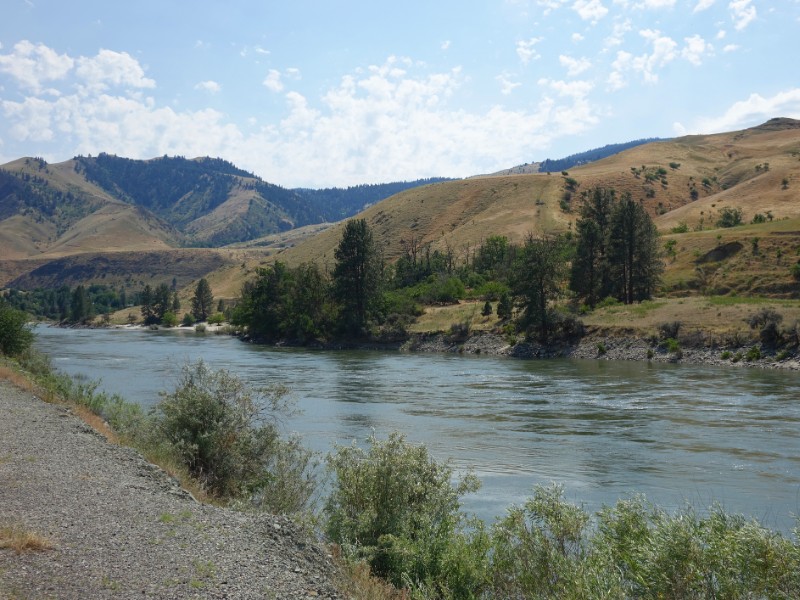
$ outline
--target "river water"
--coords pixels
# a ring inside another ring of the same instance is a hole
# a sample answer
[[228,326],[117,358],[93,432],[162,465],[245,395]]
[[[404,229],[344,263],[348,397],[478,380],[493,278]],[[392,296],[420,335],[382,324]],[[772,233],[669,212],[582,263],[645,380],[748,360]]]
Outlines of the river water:
[[302,414],[287,420],[286,427],[301,434],[308,447],[326,454],[336,444],[363,442],[373,431],[381,438],[398,429],[412,441],[425,443],[437,459],[450,459],[458,470],[472,469],[481,479],[483,489],[465,499],[465,508],[490,522],[511,504],[524,502],[535,484],[563,483],[567,497],[593,511],[638,492],[667,510],[690,504],[701,510],[717,501],[729,511],[755,517],[770,527],[789,532],[800,509],[800,374],[752,369],[628,362],[558,360],[522,361],[507,358],[358,351],[325,351],[273,348],[244,343],[233,337],[191,332],[108,329],[90,330],[38,327],[36,344],[63,371],[101,381],[101,388],[148,407],[158,401],[160,391],[174,389],[181,365],[201,358],[214,368],[226,368],[253,385],[286,384]]

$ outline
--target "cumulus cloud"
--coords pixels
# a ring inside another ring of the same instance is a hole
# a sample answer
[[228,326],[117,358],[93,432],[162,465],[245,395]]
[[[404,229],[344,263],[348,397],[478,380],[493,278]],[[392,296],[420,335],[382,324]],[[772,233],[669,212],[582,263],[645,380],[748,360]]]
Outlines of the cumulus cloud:
[[701,66],[704,56],[712,50],[711,46],[699,35],[695,35],[684,39],[685,45],[681,52],[681,56],[695,66]]
[[675,0],[644,0],[640,6],[647,9],[655,9],[672,8],[675,4]]
[[574,43],[578,43],[584,40],[584,36],[580,33],[576,32],[571,35],[571,38]]
[[513,81],[510,75],[506,73],[502,73],[495,78],[500,83],[501,87],[501,93],[504,95],[510,95],[516,88],[521,86],[521,82]]
[[584,57],[577,59],[564,55],[559,55],[559,63],[566,68],[569,76],[576,76],[582,73],[591,67],[591,61]]
[[726,53],[734,52],[740,48],[740,46],[736,44],[728,44],[723,47],[723,52]]
[[756,7],[752,5],[752,0],[733,0],[729,3],[729,7],[731,14],[731,18],[734,24],[734,28],[738,31],[745,29],[757,16],[757,12]]
[[75,63],[74,59],[64,54],[59,54],[54,50],[42,44],[35,45],[27,40],[23,40],[14,45],[11,53],[0,55],[0,73],[5,73],[11,76],[27,89],[37,92],[41,90],[44,84],[64,79],[73,68]]
[[621,45],[623,44],[625,34],[632,30],[632,24],[630,19],[616,22],[613,27],[611,35],[605,39],[605,45],[608,47],[613,47]]
[[284,85],[281,80],[281,74],[278,70],[274,69],[270,69],[267,76],[262,83],[268,89],[273,92],[277,93],[283,91]]
[[203,81],[195,85],[195,89],[202,90],[213,94],[218,93],[221,89],[221,85],[213,80],[209,80]]
[[144,76],[144,71],[140,64],[126,52],[117,52],[110,50],[103,49],[94,57],[79,57],[76,62],[76,75],[84,81],[86,85],[100,89],[105,91],[110,86],[120,86],[132,88],[155,88],[155,81]]
[[516,45],[516,53],[524,65],[529,64],[531,60],[539,59],[541,56],[534,47],[544,39],[535,37],[528,40],[518,41]]
[[756,125],[776,116],[800,119],[800,88],[792,88],[769,97],[765,97],[757,93],[751,94],[747,99],[739,101],[730,106],[723,114],[717,117],[699,119],[695,125],[686,129],[692,133],[712,133],[736,130]]
[[[625,73],[629,71],[640,74],[645,82],[653,84],[658,82],[658,71],[679,56],[676,50],[678,45],[673,39],[657,30],[646,29],[639,32],[640,36],[644,38],[652,47],[652,52],[637,56],[625,51],[618,51],[615,59],[612,64],[612,71],[607,81],[608,90],[615,91],[621,89],[627,85]],[[696,59],[695,55],[689,53],[686,57],[691,60]],[[696,50],[697,45],[696,41],[692,41]],[[687,38],[687,48],[689,43]]]
[[222,156],[268,180],[290,186],[348,185],[438,175],[464,176],[501,168],[548,145],[555,139],[587,130],[598,122],[598,111],[589,99],[590,83],[579,81],[541,81],[541,95],[524,109],[511,110],[499,105],[473,111],[451,107],[452,98],[468,81],[459,68],[437,72],[407,59],[390,57],[383,63],[349,73],[320,97],[306,97],[295,91],[284,92],[285,108],[282,118],[262,125],[232,123],[225,114],[214,110],[180,111],[132,90],[64,89],[60,97],[30,97],[18,102],[6,100],[0,104],[0,134],[7,140],[39,140],[45,157],[54,143],[74,154],[94,154],[105,151],[135,158],[147,158],[166,154]]
[[716,0],[698,0],[698,1],[693,10],[694,13],[700,12],[709,9],[714,4]]
[[578,14],[582,20],[596,23],[608,14],[608,9],[604,6],[600,0],[576,0],[572,6],[572,7]]

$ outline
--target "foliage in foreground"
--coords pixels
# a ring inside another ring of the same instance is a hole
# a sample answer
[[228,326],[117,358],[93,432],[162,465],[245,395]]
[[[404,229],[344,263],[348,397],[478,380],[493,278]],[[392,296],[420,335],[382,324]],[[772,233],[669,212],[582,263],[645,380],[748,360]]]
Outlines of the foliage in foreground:
[[[638,497],[622,500],[592,516],[584,508],[566,501],[561,486],[536,487],[527,503],[512,508],[490,528],[460,510],[460,497],[478,488],[471,474],[457,481],[450,465],[433,460],[424,447],[409,444],[397,433],[384,440],[370,437],[369,448],[341,447],[328,457],[328,465],[336,478],[325,508],[328,535],[350,560],[367,562],[374,573],[381,575],[414,598],[443,598],[688,599],[800,598],[800,547],[797,528],[789,538],[717,506],[702,515],[688,507],[670,514]],[[155,453],[184,460],[196,466],[203,446],[203,475],[231,465],[232,456],[243,457],[252,470],[236,464],[232,476],[244,478],[242,482],[228,482],[226,489],[244,496],[266,510],[288,512],[305,509],[316,482],[309,474],[308,453],[284,440],[278,446],[258,445],[260,436],[277,441],[267,421],[249,421],[251,394],[225,372],[212,371],[201,362],[184,368],[184,378],[174,393],[165,395],[173,404],[149,414],[117,397],[96,393],[96,385],[53,372],[46,357],[28,352],[19,361],[35,377],[47,395],[57,396],[87,407],[104,417],[121,436],[151,457]],[[272,454],[251,454],[255,448],[271,447]],[[369,580],[362,570],[353,566],[361,581]],[[384,588],[381,597],[391,597]],[[280,404],[282,394],[273,395]],[[267,434],[258,432],[266,424]]]
[[27,352],[30,348],[34,337],[25,312],[15,309],[3,299],[0,297],[0,355],[13,356],[18,356]]
[[298,438],[281,436],[279,418],[290,413],[285,389],[252,390],[236,376],[224,370],[215,371],[201,361],[184,366],[176,390],[163,394],[163,400],[148,414],[140,406],[126,401],[122,397],[97,391],[98,382],[89,382],[54,371],[47,356],[31,351],[20,358],[20,364],[33,376],[45,397],[51,400],[58,399],[84,407],[104,418],[124,442],[134,446],[150,460],[181,477],[202,492],[222,501],[238,501],[274,513],[298,513],[310,510],[317,488],[312,453],[304,448]]
[[459,507],[459,496],[476,488],[469,477],[452,484],[452,469],[431,459],[424,447],[412,446],[396,433],[383,442],[372,436],[368,451],[353,446],[341,448],[327,460],[338,477],[326,507],[329,534],[349,558],[367,560],[374,572],[409,590],[415,598],[544,598],[589,599],[656,598],[686,599],[795,598],[800,594],[800,546],[796,540],[787,538],[741,516],[727,514],[718,506],[702,517],[689,507],[671,515],[638,497],[622,500],[592,516],[580,506],[565,501],[561,486],[538,486],[526,504],[514,507],[488,530],[475,520],[471,522]]

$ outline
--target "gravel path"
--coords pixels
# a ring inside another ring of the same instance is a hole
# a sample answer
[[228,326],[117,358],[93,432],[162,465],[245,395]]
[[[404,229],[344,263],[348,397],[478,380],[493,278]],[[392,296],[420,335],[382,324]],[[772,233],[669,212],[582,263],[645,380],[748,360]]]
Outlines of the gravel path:
[[18,526],[47,537],[55,544],[52,550],[22,554],[0,549],[0,598],[269,598],[273,599],[340,598],[332,582],[335,573],[329,555],[284,517],[246,513],[200,504],[179,488],[173,479],[132,450],[109,443],[63,407],[48,404],[4,381],[0,381],[0,526]]

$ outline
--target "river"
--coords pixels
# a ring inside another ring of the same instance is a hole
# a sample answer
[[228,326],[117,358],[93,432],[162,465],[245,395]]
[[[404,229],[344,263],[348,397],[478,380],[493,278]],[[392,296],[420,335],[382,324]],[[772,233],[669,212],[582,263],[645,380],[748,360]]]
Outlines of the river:
[[381,438],[398,429],[412,441],[425,443],[437,459],[450,459],[458,470],[472,469],[483,482],[481,490],[465,499],[465,508],[490,522],[511,504],[524,502],[535,484],[563,483],[568,499],[584,504],[591,512],[637,492],[663,507],[671,510],[689,503],[700,510],[717,501],[728,510],[758,518],[763,524],[787,532],[795,525],[794,514],[800,514],[800,374],[754,369],[630,362],[558,360],[524,361],[497,357],[273,348],[248,344],[232,337],[206,333],[120,329],[62,329],[37,326],[35,347],[49,354],[59,370],[101,381],[101,388],[147,407],[158,401],[160,391],[174,389],[181,365],[201,358],[213,367],[229,369],[253,385],[280,384],[288,386],[301,414],[286,421],[287,428],[301,434],[307,446],[324,454],[336,444],[363,442],[373,431]]

